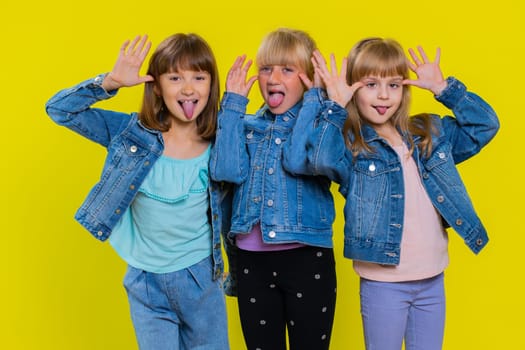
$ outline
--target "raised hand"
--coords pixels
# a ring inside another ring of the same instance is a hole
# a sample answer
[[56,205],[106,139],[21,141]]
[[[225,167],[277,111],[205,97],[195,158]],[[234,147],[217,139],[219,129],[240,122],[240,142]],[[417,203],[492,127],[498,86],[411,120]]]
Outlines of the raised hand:
[[402,84],[408,84],[429,90],[435,94],[433,95],[439,95],[447,85],[439,65],[440,59],[440,48],[437,48],[435,57],[433,62],[430,61],[422,47],[418,46],[419,57],[412,47],[408,50],[413,62],[409,61],[409,67],[417,76],[416,80],[405,79]]
[[126,40],[123,44],[120,49],[119,55],[113,69],[105,78],[102,85],[107,91],[115,90],[121,87],[127,87],[137,85],[146,82],[155,80],[151,75],[140,76],[140,69],[151,47],[151,42],[147,41],[148,37],[149,36],[145,35],[142,37],[137,35],[130,43],[130,40]]
[[328,68],[325,60],[321,53],[317,50],[313,52],[312,62],[316,72],[322,80],[327,89],[328,97],[340,105],[344,107],[348,104],[357,90],[363,86],[363,83],[359,82],[355,82],[353,85],[349,86],[346,80],[347,62],[347,57],[343,58],[340,71],[338,71],[334,54],[330,54],[330,71]]
[[247,97],[250,90],[254,83],[257,79],[257,76],[252,76],[247,81],[247,75],[250,68],[252,64],[252,60],[246,61],[246,55],[242,55],[237,57],[234,63],[230,69],[227,76],[226,87],[226,91],[234,93]]

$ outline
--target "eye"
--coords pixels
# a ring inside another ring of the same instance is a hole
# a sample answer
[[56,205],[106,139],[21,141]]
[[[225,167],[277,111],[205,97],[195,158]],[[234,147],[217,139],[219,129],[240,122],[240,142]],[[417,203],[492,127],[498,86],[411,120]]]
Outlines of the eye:
[[171,81],[179,81],[181,80],[180,76],[176,75],[172,75],[167,78]]
[[271,70],[272,69],[268,66],[261,66],[259,69],[259,73],[269,73]]
[[295,72],[295,69],[291,67],[284,67],[283,70],[285,73],[291,73]]
[[400,87],[400,84],[398,83],[391,83],[390,86],[391,88],[396,89]]
[[367,82],[365,83],[366,87],[371,88],[373,88],[377,86],[377,83],[373,82]]
[[199,81],[206,81],[208,77],[206,76],[208,75],[203,75],[205,74],[196,76],[196,78],[195,79]]

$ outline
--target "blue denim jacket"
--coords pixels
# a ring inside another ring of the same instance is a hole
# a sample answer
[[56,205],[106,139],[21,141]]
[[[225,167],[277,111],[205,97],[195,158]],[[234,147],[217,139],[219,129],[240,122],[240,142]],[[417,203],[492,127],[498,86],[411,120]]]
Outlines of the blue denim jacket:
[[[313,89],[306,94],[304,105],[293,132],[290,150],[284,157],[293,157],[307,150],[307,159],[285,162],[292,172],[326,175],[340,185],[339,191],[346,198],[345,211],[345,239],[344,254],[347,258],[383,264],[399,265],[401,236],[404,222],[404,188],[401,163],[395,151],[368,125],[364,124],[361,131],[365,141],[374,149],[375,153],[361,153],[354,159],[345,145],[342,129],[348,112],[333,101],[323,99],[318,89]],[[464,240],[467,245],[474,253],[478,253],[488,242],[487,233],[475,211],[455,165],[478,153],[495,135],[499,128],[499,122],[495,113],[489,105],[476,95],[467,91],[464,85],[454,78],[447,78],[448,86],[436,99],[452,110],[455,117],[431,115],[437,134],[432,138],[433,148],[429,157],[422,154],[416,146],[413,155],[423,184],[433,204],[447,225],[451,226]],[[412,139],[417,146],[420,140],[417,136]]]
[[[302,101],[283,114],[274,116],[265,105],[254,115],[246,114],[248,99],[241,95],[226,92],[222,100],[218,120],[218,127],[215,147],[212,151],[210,166],[211,177],[217,181],[225,181],[234,184],[231,227],[226,250],[230,265],[230,277],[235,280],[235,246],[234,239],[236,235],[249,233],[254,224],[260,223],[264,243],[284,243],[297,242],[309,245],[332,248],[332,226],[335,216],[333,199],[330,189],[331,180],[324,176],[296,176],[284,170],[282,163],[283,149],[288,148],[288,141],[297,118]],[[231,290],[234,295],[235,281],[232,282]]]
[[[103,74],[71,88],[60,91],[46,103],[46,111],[54,121],[107,148],[107,155],[100,180],[89,193],[86,199],[75,215],[75,219],[97,239],[104,241],[109,237],[113,228],[130,205],[143,181],[157,159],[162,155],[164,146],[161,132],[144,127],[140,122],[136,113],[129,114],[99,109],[90,107],[96,102],[107,99],[115,95],[117,91],[107,92],[101,87]],[[229,195],[226,184],[210,181],[209,193],[211,205],[210,220],[212,226],[214,271],[215,278],[222,276],[223,264],[221,252],[221,238],[220,233],[221,229],[229,230],[230,209],[227,199]]]

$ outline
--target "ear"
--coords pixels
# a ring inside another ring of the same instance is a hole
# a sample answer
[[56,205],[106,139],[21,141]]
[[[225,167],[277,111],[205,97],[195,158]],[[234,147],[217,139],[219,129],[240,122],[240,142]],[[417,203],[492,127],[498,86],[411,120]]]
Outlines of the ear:
[[162,94],[161,93],[160,89],[156,83],[153,86],[153,91],[156,96],[160,98]]

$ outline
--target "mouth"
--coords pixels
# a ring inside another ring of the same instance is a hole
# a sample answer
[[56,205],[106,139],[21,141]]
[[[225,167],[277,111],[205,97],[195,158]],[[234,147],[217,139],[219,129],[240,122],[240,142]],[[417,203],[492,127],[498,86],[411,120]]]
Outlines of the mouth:
[[372,106],[380,115],[384,115],[390,107],[388,106]]
[[178,101],[182,108],[184,112],[184,114],[187,119],[191,119],[193,116],[195,108],[197,104],[198,100],[194,99],[196,100],[182,100]]
[[269,91],[268,95],[268,102],[267,100],[268,105],[272,108],[276,108],[277,107],[283,102],[285,95],[282,91]]

